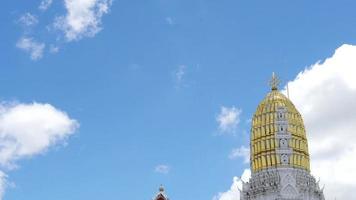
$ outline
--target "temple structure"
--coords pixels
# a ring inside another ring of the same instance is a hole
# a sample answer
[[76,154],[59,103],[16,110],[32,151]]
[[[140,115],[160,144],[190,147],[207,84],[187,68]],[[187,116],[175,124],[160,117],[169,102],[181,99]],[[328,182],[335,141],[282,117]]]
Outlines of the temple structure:
[[165,191],[163,186],[161,185],[159,188],[159,190],[157,194],[156,195],[152,200],[169,200],[168,196],[165,194]]
[[279,80],[273,73],[271,83],[271,90],[258,106],[252,120],[250,144],[250,157],[251,177],[248,183],[243,183],[240,199],[243,200],[324,200],[323,189],[320,189],[318,183],[310,173],[310,159],[308,149],[308,145],[304,123],[301,115],[291,101],[284,95],[278,91]]

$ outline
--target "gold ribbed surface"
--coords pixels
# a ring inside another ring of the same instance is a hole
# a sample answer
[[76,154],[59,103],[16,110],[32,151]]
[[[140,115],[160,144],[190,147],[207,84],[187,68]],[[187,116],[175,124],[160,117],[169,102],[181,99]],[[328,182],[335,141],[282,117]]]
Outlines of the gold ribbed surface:
[[289,147],[294,151],[290,158],[289,165],[291,167],[303,169],[310,171],[310,165],[306,133],[302,117],[291,101],[277,90],[272,90],[258,106],[256,111],[253,117],[251,131],[251,166],[253,173],[268,168],[275,168],[281,166],[281,162],[278,154],[275,154],[279,144],[278,140],[276,139],[277,127],[276,123],[277,115],[277,107],[287,107],[288,132],[292,134],[292,138],[289,143]]

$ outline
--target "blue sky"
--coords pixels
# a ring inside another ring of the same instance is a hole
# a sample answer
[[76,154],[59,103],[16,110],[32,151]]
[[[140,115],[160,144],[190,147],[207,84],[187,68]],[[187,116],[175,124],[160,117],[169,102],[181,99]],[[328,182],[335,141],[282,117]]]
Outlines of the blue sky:
[[[248,165],[243,162],[243,158],[229,159],[230,151],[242,145],[248,146],[249,136],[249,120],[259,102],[269,90],[268,81],[273,71],[277,73],[284,83],[293,79],[308,66],[333,55],[335,50],[343,44],[356,44],[356,15],[354,11],[356,2],[350,1],[249,1],[227,0],[214,1],[194,0],[114,0],[106,13],[98,17],[97,32],[90,35],[80,32],[76,39],[68,39],[65,34],[66,28],[52,28],[55,18],[66,15],[65,1],[55,1],[45,11],[37,9],[41,1],[8,1],[3,2],[0,8],[0,56],[0,98],[2,102],[19,102],[24,104],[47,103],[64,112],[80,125],[65,141],[52,146],[41,153],[16,160],[17,170],[1,166],[11,183],[6,192],[4,200],[34,200],[49,199],[53,200],[104,199],[151,199],[160,184],[164,184],[171,199],[212,199],[214,195],[229,188],[233,176],[239,176]],[[221,131],[217,119],[223,107],[240,109],[239,122],[233,130]],[[28,38],[46,45],[40,57],[33,59],[19,44],[20,39]],[[36,25],[30,28],[18,20],[28,12],[39,20]],[[159,173],[155,169],[159,164],[169,167],[168,173]],[[51,45],[57,49],[51,52]]]

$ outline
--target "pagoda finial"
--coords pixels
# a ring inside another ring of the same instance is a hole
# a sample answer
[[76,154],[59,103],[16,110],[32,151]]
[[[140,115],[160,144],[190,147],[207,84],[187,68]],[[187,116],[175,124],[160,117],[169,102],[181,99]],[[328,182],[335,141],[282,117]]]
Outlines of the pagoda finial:
[[272,77],[269,83],[271,87],[272,90],[278,90],[278,85],[279,87],[280,82],[279,78],[276,76],[274,72],[272,73]]
[[164,188],[162,184],[161,184],[159,188],[160,193],[161,192],[164,192]]

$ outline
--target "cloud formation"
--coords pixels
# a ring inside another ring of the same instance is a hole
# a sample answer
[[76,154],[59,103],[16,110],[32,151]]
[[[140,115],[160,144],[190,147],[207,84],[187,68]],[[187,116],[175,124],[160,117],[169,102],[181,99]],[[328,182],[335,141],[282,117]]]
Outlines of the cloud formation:
[[343,45],[335,51],[334,55],[322,62],[318,62],[299,73],[295,79],[289,83],[290,97],[303,116],[309,141],[309,147],[311,158],[311,172],[321,179],[321,183],[325,184],[325,195],[327,199],[356,199],[356,193],[354,192],[356,188],[356,172],[355,168],[356,164],[356,104],[356,46],[350,45]]
[[16,169],[18,167],[16,161],[26,158],[30,158],[39,154],[43,154],[51,147],[61,144],[65,144],[68,137],[74,133],[78,126],[78,122],[76,120],[72,119],[64,112],[55,108],[49,104],[31,103],[33,104],[16,104],[0,103],[0,170],[0,197],[3,196],[7,183],[7,176],[3,171],[7,171]]
[[221,109],[220,114],[217,116],[216,120],[218,123],[220,132],[223,133],[235,133],[237,127],[240,121],[240,115],[242,111],[241,110],[234,107],[234,106],[229,108],[227,107],[222,106]]
[[163,174],[168,174],[170,171],[170,167],[168,165],[162,164],[161,165],[157,165],[155,168],[155,172]]
[[47,10],[52,4],[53,2],[53,0],[42,0],[40,3],[39,7],[38,8],[43,11]]
[[213,197],[213,200],[240,200],[240,190],[242,190],[242,184],[243,182],[247,182],[250,178],[251,176],[251,172],[249,169],[245,169],[241,177],[242,178],[234,177],[233,178],[233,182],[229,190],[225,192],[222,192],[217,195]]
[[231,159],[235,159],[240,157],[243,158],[244,163],[246,164],[250,162],[250,148],[243,146],[241,146],[241,147],[233,149],[229,155],[230,160]]
[[18,22],[22,25],[26,27],[29,27],[37,25],[39,21],[38,20],[38,19],[35,15],[31,15],[33,14],[26,12],[28,13],[23,14],[18,20]]
[[7,175],[2,171],[0,171],[0,199],[2,200],[5,193],[5,191],[8,186]]
[[174,25],[174,21],[172,17],[166,17],[165,19],[166,23],[170,25]]
[[34,38],[28,37],[21,37],[16,44],[16,47],[30,54],[30,58],[33,60],[37,60],[41,58],[42,58],[44,50],[46,45],[43,43],[38,42],[33,39]]
[[175,86],[177,89],[182,87],[183,86],[187,86],[186,81],[185,83],[185,78],[187,71],[187,66],[185,65],[179,65],[177,69],[173,71],[173,76],[175,77],[173,77],[175,84]]
[[[44,12],[52,6],[54,0],[41,0],[37,10],[32,13],[37,11],[37,15],[26,12],[15,22],[23,27],[23,32],[21,37],[16,44],[17,47],[29,53],[32,60],[38,60],[42,58],[45,50],[47,50],[51,53],[57,53],[62,45],[68,42],[77,41],[86,37],[93,37],[102,30],[102,17],[108,13],[112,4],[112,0],[62,0],[65,9],[65,13],[55,12],[54,16],[48,16],[49,12]],[[41,18],[36,16],[42,16],[45,15],[50,19],[51,23],[44,26],[37,26],[39,23]],[[40,30],[42,37],[39,37],[37,30]],[[50,33],[54,33],[56,37],[51,37]],[[50,46],[50,48],[45,48],[46,46]],[[36,26],[36,30],[33,29]]]
[[54,25],[56,29],[63,31],[65,38],[69,41],[78,40],[84,37],[92,37],[98,33],[102,29],[101,24],[101,20],[103,15],[108,13],[112,2],[111,0],[65,0],[66,15],[62,16],[56,18]]

